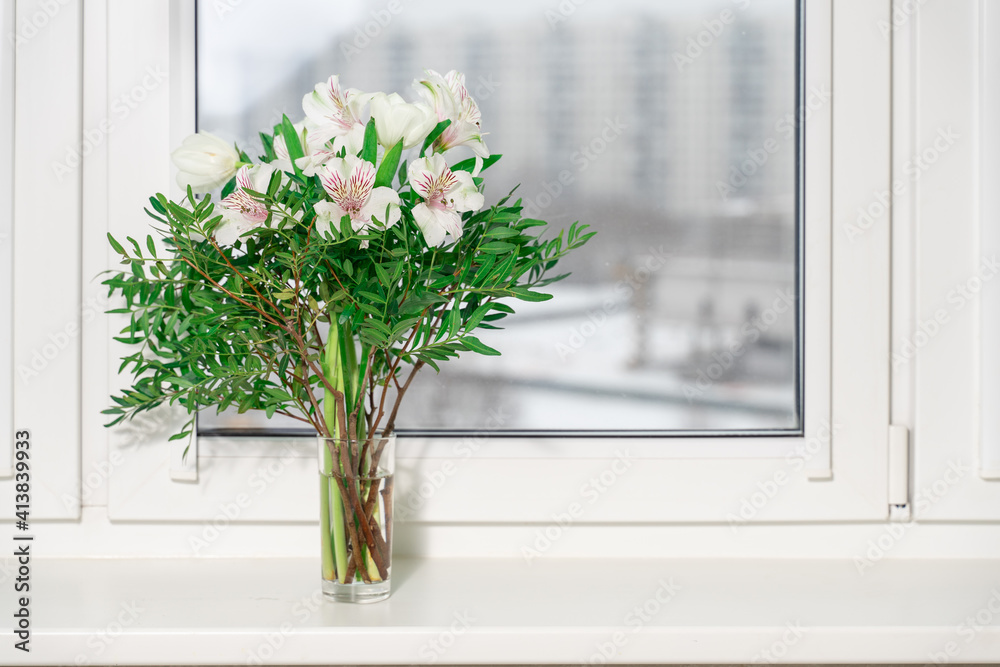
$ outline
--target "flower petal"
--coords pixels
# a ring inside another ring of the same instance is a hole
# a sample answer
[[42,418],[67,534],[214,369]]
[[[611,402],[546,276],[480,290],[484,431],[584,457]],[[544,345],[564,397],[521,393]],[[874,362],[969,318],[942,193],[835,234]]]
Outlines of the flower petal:
[[172,153],[172,160],[179,170],[177,182],[185,190],[189,184],[196,193],[207,192],[224,184],[236,173],[239,155],[234,148],[221,139],[207,132],[199,132],[184,139],[181,146]]
[[459,170],[459,171],[452,172],[458,181],[458,185],[453,188],[448,194],[449,198],[454,201],[455,210],[459,212],[472,211],[476,211],[480,209],[484,206],[485,202],[484,196],[479,192],[473,180],[472,175],[467,172]]
[[450,234],[454,238],[460,238],[462,234],[462,226],[461,217],[455,212],[429,206],[422,202],[413,208],[414,219],[421,230],[429,246],[442,246],[445,242],[446,236]]
[[336,203],[327,201],[321,201],[314,205],[314,210],[317,216],[315,226],[316,231],[323,235],[329,234],[332,230],[340,228],[340,221],[346,213]]
[[[396,191],[388,187],[377,187],[372,190],[367,203],[361,210],[361,217],[366,222],[370,222],[373,217],[378,219],[385,227],[389,227],[397,223],[400,219],[400,197]],[[388,218],[386,214],[387,206],[389,211]]]

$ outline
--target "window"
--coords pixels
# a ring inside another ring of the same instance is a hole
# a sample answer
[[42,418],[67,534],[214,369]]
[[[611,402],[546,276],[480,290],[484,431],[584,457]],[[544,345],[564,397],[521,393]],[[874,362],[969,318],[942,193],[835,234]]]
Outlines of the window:
[[[1000,317],[996,281],[979,274],[996,249],[997,111],[997,15],[991,2],[922,3],[917,11],[905,0],[809,0],[800,18],[801,72],[802,205],[797,246],[801,261],[800,432],[677,431],[624,438],[608,436],[441,437],[433,432],[400,439],[399,497],[406,500],[426,483],[446,478],[401,525],[408,552],[452,556],[512,553],[564,508],[583,483],[609,468],[623,452],[634,461],[626,476],[580,519],[579,531],[559,545],[572,555],[608,554],[626,534],[653,555],[858,556],[885,531],[889,504],[889,424],[910,428],[910,505],[921,526],[892,555],[984,554],[993,542],[1000,509],[994,341]],[[168,153],[196,127],[195,1],[161,0],[66,3],[20,0],[0,5],[4,33],[27,39],[5,44],[0,61],[0,88],[17,93],[0,96],[0,130],[12,108],[15,142],[0,142],[0,186],[13,189],[7,245],[0,243],[0,267],[15,277],[0,283],[0,329],[14,332],[9,346],[0,339],[0,379],[13,385],[13,426],[31,428],[34,443],[32,513],[58,555],[192,555],[187,540],[215,522],[231,522],[227,533],[199,555],[259,550],[314,557],[314,460],[309,438],[198,437],[191,470],[174,461],[169,414],[158,414],[128,430],[104,430],[100,411],[119,382],[113,333],[121,324],[99,314],[107,306],[96,274],[116,264],[104,235],[134,235],[147,229],[142,209],[152,191],[178,196]],[[629,54],[668,55],[662,74],[675,68],[670,45],[640,37],[663,27],[654,21],[636,32]],[[459,66],[473,72],[499,44],[469,37]],[[253,0],[210,0],[233,26],[253,11]],[[979,292],[959,310],[948,294],[977,278]],[[762,104],[753,84],[734,86],[747,108]],[[233,519],[223,512],[241,493],[253,501]],[[748,30],[737,49],[756,53],[761,36]],[[549,30],[545,12],[561,6],[554,0],[538,5],[542,30]],[[12,184],[4,181],[4,149],[13,152]],[[699,176],[677,174],[680,191],[691,191]],[[752,126],[727,129],[726,140],[751,136]],[[553,39],[548,52],[553,58],[573,42]],[[391,23],[370,48],[391,42]],[[935,314],[944,307],[949,321],[934,330]],[[755,525],[732,534],[732,517]],[[585,14],[555,24],[554,36]],[[384,85],[404,88],[414,72]],[[307,87],[329,73],[325,70],[300,82]],[[502,86],[483,105],[503,100]],[[678,5],[649,2],[655,12]],[[882,209],[891,191],[892,218]],[[4,288],[13,295],[8,310],[3,305]],[[756,507],[764,488],[774,493]],[[12,498],[11,478],[0,480]],[[372,0],[368,12],[388,6]]]
[[[773,346],[776,355],[799,381],[798,430],[751,430],[749,423],[701,424],[715,430],[642,431],[625,438],[612,434],[490,433],[484,415],[464,427],[472,431],[454,438],[423,430],[400,440],[400,485],[415,490],[445,467],[459,471],[408,519],[419,523],[549,521],[558,489],[574,488],[619,456],[643,462],[587,522],[729,522],[762,481],[781,476],[781,492],[751,514],[754,521],[836,521],[883,518],[888,514],[887,477],[889,407],[890,239],[888,224],[877,224],[853,241],[840,232],[840,221],[851,217],[859,202],[890,186],[890,43],[876,30],[861,34],[851,26],[876,24],[886,16],[880,3],[838,3],[815,0],[799,15],[801,104],[793,104],[790,120],[801,132],[801,210],[797,222],[786,217],[784,251],[767,250],[799,267],[800,339],[790,347]],[[133,234],[146,226],[141,211],[148,193],[159,191],[178,196],[168,150],[196,127],[195,3],[165,2],[107,4],[107,43],[107,103],[140,83],[150,67],[169,72],[169,84],[154,89],[106,139],[107,209],[89,218],[87,238]],[[114,520],[192,520],[212,518],[223,504],[242,493],[254,494],[251,477],[269,465],[286,471],[265,501],[236,520],[311,520],[311,484],[301,481],[315,469],[309,438],[196,437],[186,471],[178,463],[184,443],[173,449],[165,425],[148,433],[141,444],[121,432],[109,434],[110,455],[121,454],[122,464],[112,470],[107,512]],[[252,14],[253,1],[212,3],[232,10],[221,19],[235,27]],[[105,358],[109,386],[117,383],[114,360],[121,352],[114,347],[89,350],[85,360]],[[738,254],[729,233],[739,225],[707,223],[693,229],[729,230],[714,251]],[[728,128],[720,146],[754,137],[752,125]],[[741,53],[757,52],[759,41],[749,26],[735,47]],[[556,25],[547,53],[570,47],[554,37],[583,13]],[[694,67],[729,57],[729,48],[707,50]],[[293,89],[306,89],[331,73],[325,64],[321,75],[310,72]],[[739,93],[749,107],[764,104],[748,86]],[[403,88],[416,73],[408,70],[402,83],[385,78],[384,88]],[[489,51],[458,65],[473,73]],[[524,491],[511,499],[507,480],[517,477]],[[724,312],[741,313],[744,292],[736,290],[735,306]],[[571,205],[569,190],[546,210]],[[636,39],[629,54],[650,46],[657,41]],[[789,156],[787,181],[794,197],[795,171]],[[257,88],[234,75],[227,85]],[[573,304],[572,294],[552,303]],[[557,82],[546,80],[541,89],[556,88]],[[787,4],[761,4],[758,11]],[[486,102],[501,102],[499,91]],[[135,154],[146,156],[137,169]],[[800,361],[789,358],[800,347]]]
[[[490,148],[505,158],[487,174],[487,202],[495,201],[519,184],[526,214],[563,226],[580,219],[600,235],[565,266],[574,276],[552,288],[556,298],[543,304],[521,304],[503,332],[483,332],[484,341],[505,352],[499,359],[470,355],[419,376],[400,413],[400,429],[478,429],[494,410],[505,415],[504,431],[636,432],[801,431],[800,228],[797,122],[798,0],[742,0],[594,3],[545,9],[533,0],[473,5],[445,0],[320,3],[298,0],[276,15],[271,4],[260,0],[229,4],[198,2],[198,127],[237,142],[253,157],[260,153],[259,130],[273,126],[285,114],[299,120],[303,94],[335,72],[345,86],[413,95],[410,84],[425,68],[462,70],[482,110]],[[227,426],[267,426],[258,415],[215,417],[207,410],[198,423],[202,434]],[[315,18],[306,26],[297,18],[307,11]]]

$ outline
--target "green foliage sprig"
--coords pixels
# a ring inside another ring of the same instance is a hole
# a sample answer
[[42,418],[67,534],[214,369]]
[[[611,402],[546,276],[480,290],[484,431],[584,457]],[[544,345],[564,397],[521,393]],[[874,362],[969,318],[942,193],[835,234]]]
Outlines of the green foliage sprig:
[[[208,408],[264,411],[268,417],[279,414],[307,423],[321,435],[362,440],[368,434],[393,432],[401,400],[417,371],[468,352],[486,355],[501,354],[474,335],[477,329],[493,329],[513,311],[512,301],[545,301],[551,296],[538,290],[568,275],[551,275],[559,260],[591,239],[586,225],[575,224],[547,239],[541,235],[548,223],[523,217],[521,199],[511,202],[512,193],[487,209],[462,214],[462,237],[443,247],[428,246],[412,214],[420,198],[408,182],[400,150],[387,150],[379,163],[376,185],[396,186],[400,199],[401,222],[387,227],[375,217],[373,228],[355,232],[347,215],[325,234],[317,230],[316,204],[329,198],[318,176],[275,171],[265,192],[244,192],[268,211],[266,221],[228,248],[213,238],[227,212],[210,195],[198,200],[190,188],[184,201],[176,204],[160,193],[149,200],[155,232],[140,240],[108,238],[126,269],[114,272],[103,282],[124,304],[108,312],[127,315],[129,322],[115,339],[133,347],[118,371],[132,374],[132,386],[113,397],[110,426],[164,404],[181,406],[190,418],[173,439],[189,436],[197,411]],[[293,164],[304,154],[288,118],[264,139],[264,162],[276,161],[275,144],[279,137],[286,141]],[[370,122],[361,155],[376,160],[374,122]],[[451,171],[473,171],[474,160],[451,165]],[[501,157],[494,154],[482,162],[485,170]],[[222,190],[229,197],[236,186],[235,177]]]

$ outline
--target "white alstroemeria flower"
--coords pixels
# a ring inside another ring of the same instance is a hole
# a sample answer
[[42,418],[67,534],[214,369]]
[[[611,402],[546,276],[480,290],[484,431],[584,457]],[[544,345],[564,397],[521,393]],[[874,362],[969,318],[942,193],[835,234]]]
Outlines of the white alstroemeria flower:
[[353,88],[342,90],[339,81],[339,76],[333,75],[325,82],[318,83],[312,92],[304,96],[302,106],[306,115],[305,126],[322,145],[333,139],[334,152],[338,152],[341,147],[345,147],[348,155],[356,155],[362,149],[367,118],[365,108],[372,96]]
[[170,157],[180,171],[177,175],[177,184],[186,191],[189,185],[195,194],[202,194],[220,187],[230,180],[237,171],[240,157],[234,148],[221,139],[207,132],[199,132],[184,139],[181,146],[174,151]]
[[[304,153],[304,156],[296,160],[296,164],[306,177],[315,175],[317,168],[337,155],[327,148],[327,140],[307,128],[304,123],[298,123],[293,125]],[[288,173],[294,173],[284,135],[278,134],[274,138],[274,151],[277,157],[270,164],[276,168]]]
[[380,144],[387,149],[391,148],[401,141],[405,150],[421,144],[427,137],[438,122],[431,108],[423,103],[407,103],[397,92],[387,95],[383,93],[375,93],[371,100],[371,114],[375,120],[377,136]]
[[443,76],[433,70],[426,70],[427,79],[415,81],[415,85],[420,93],[434,108],[438,121],[451,120],[450,124],[435,141],[433,146],[435,151],[442,152],[458,146],[469,146],[478,157],[487,158],[490,154],[483,140],[480,111],[478,105],[469,94],[465,84],[465,75],[453,70]]
[[269,164],[243,166],[236,174],[236,187],[232,193],[220,201],[219,206],[223,219],[213,233],[217,243],[231,246],[243,234],[264,224],[270,213],[265,205],[248,194],[247,190],[262,193],[266,192],[274,171]]
[[[352,229],[359,233],[367,232],[374,224],[372,218],[378,218],[386,228],[400,221],[400,198],[396,191],[388,187],[374,187],[376,172],[374,165],[355,156],[348,155],[344,158],[333,158],[318,170],[318,174],[325,190],[332,201],[320,201],[313,207],[317,215],[316,230],[325,234],[332,228],[337,229],[344,215],[350,216]],[[361,248],[368,247],[368,241],[362,241]]]
[[463,232],[461,213],[479,210],[485,203],[484,197],[478,190],[470,173],[461,170],[452,172],[442,155],[436,154],[428,158],[421,158],[410,164],[408,171],[410,185],[425,201],[413,207],[413,215],[429,246],[442,246],[448,234],[454,239],[460,238]]

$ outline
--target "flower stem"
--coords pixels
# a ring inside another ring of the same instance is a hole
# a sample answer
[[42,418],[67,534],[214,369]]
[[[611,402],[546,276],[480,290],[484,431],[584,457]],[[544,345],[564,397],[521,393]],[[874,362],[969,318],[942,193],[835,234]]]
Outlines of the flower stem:
[[330,493],[329,479],[325,474],[320,476],[320,501],[321,551],[322,575],[324,580],[331,581],[335,578],[336,574],[334,563],[330,516],[330,504],[331,500]]
[[[340,583],[346,583],[348,565],[347,544],[343,503],[338,486],[330,476],[323,480],[326,486],[325,493],[321,498],[329,497],[328,523],[324,524],[322,532],[324,541],[331,543],[336,565],[336,574]],[[328,334],[324,372],[327,376],[328,383],[335,386],[337,390],[343,392],[343,369],[339,361],[339,337],[335,323],[331,321],[331,328]],[[329,434],[332,438],[338,438],[337,413],[334,394],[327,388],[324,393],[323,410]],[[327,469],[326,464],[329,458],[329,470],[331,475],[341,472],[339,464],[334,461],[329,446],[324,446],[324,474]]]
[[[371,554],[370,549],[365,549],[365,562],[369,575],[373,581],[381,581],[377,564]],[[373,528],[380,531],[379,511],[379,507],[377,503],[371,515],[374,524]],[[368,487],[377,486],[381,483],[376,477],[366,483]],[[368,495],[368,488],[362,489],[361,498]],[[360,520],[367,520],[364,516]]]

